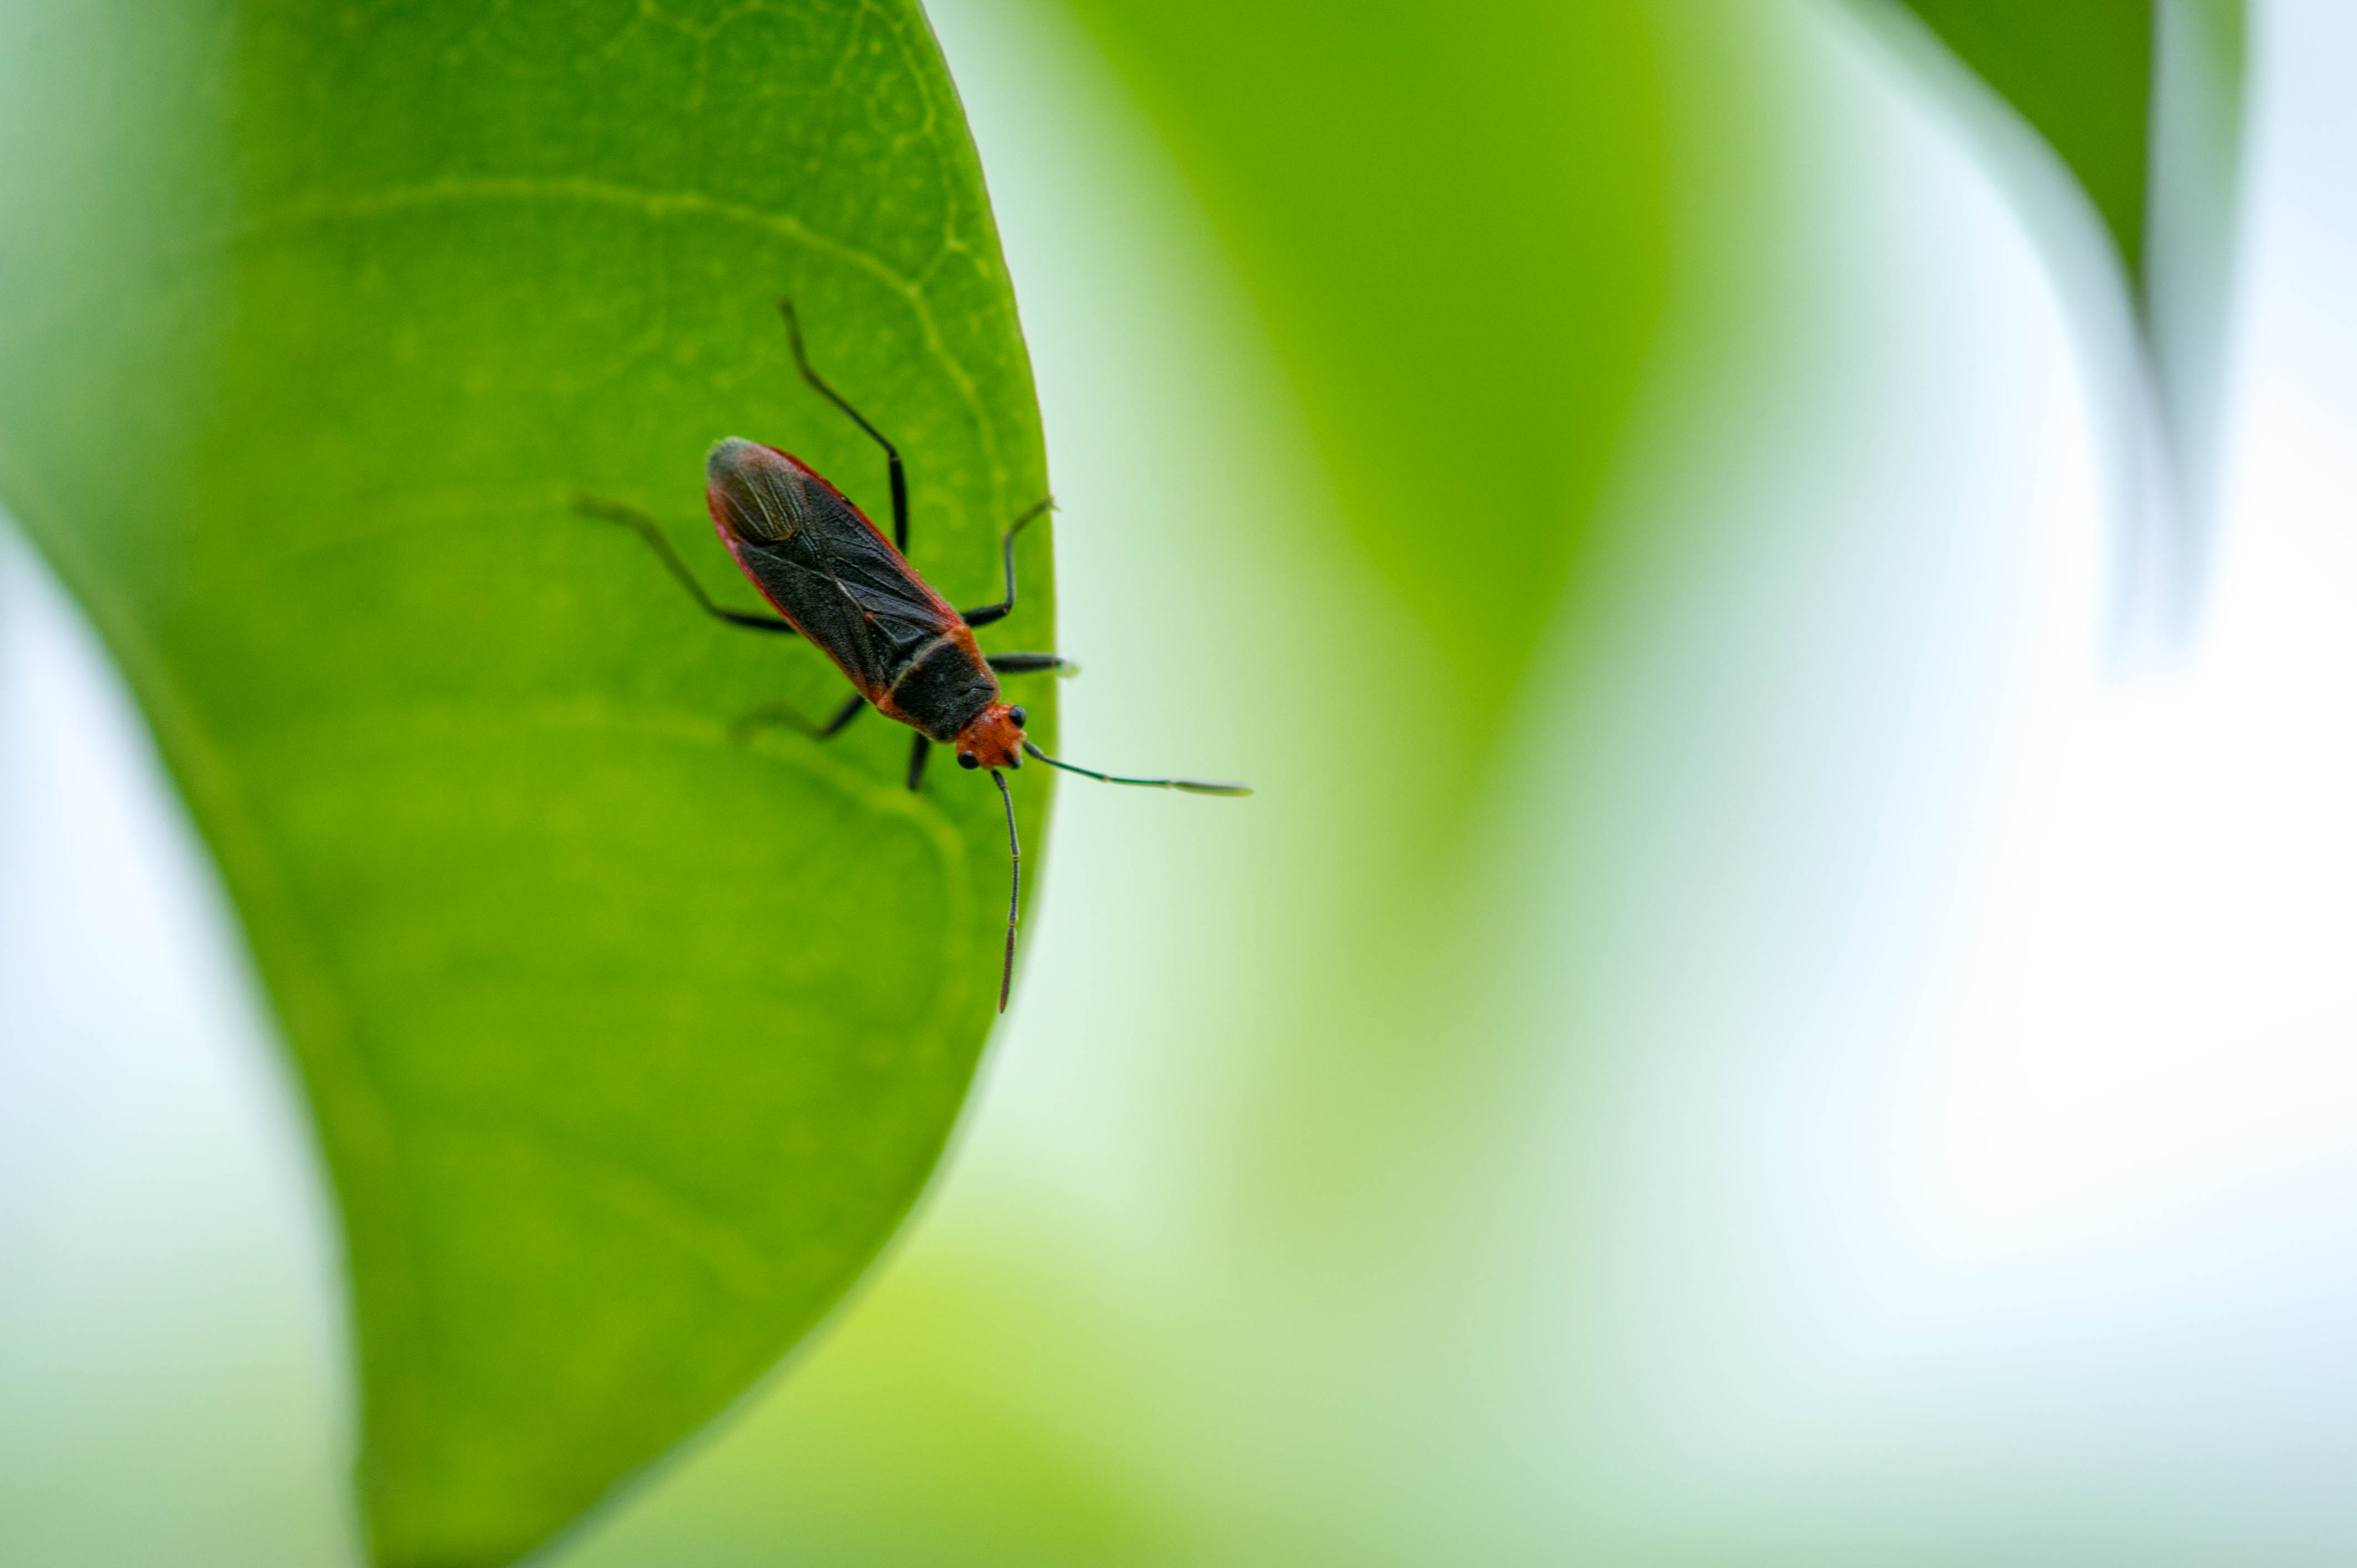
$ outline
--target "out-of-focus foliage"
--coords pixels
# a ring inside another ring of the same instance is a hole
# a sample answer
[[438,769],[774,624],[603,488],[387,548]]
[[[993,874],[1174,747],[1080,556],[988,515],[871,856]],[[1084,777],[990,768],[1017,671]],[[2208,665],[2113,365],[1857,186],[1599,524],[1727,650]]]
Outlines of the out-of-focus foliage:
[[[2183,648],[2196,623],[2210,555],[2209,515],[2215,482],[2218,409],[2237,228],[2246,53],[2244,0],[1863,0],[1868,6],[1909,11],[2048,145],[2093,206],[2126,288],[2133,336],[2096,371],[2116,389],[2110,401],[2120,443],[2122,546],[2115,566],[2120,647]],[[2109,308],[2083,286],[2086,271],[2060,257],[2082,285],[2066,290],[2091,319]],[[2088,319],[2093,343],[2113,337],[2103,320]]]
[[2153,60],[2153,0],[1895,0],[1918,16],[1961,59],[2017,110],[2055,150],[2093,199],[2132,278],[2143,271]]
[[1308,411],[1356,533],[1456,675],[1457,700],[1479,734],[1514,699],[1525,664],[1594,540],[1592,510],[1654,334],[1667,265],[1664,111],[1654,38],[1635,0],[1512,0],[1473,15],[1438,0],[1388,0],[1340,15],[1325,6],[1213,0],[1177,6],[1143,0],[1075,0],[1081,14],[1155,114],[1227,237]]
[[[2229,175],[2238,140],[2246,31],[2244,0],[1867,0],[1905,7],[2016,111],[2053,150],[2092,201],[2141,303],[2148,306],[2156,272],[2169,263],[2155,252],[2190,238],[2169,234],[2165,217],[2182,194],[2169,188],[2204,177],[2201,165],[2223,160]],[[2225,213],[2204,213],[2205,228],[2225,221]]]
[[[734,1400],[829,1307],[905,1212],[941,1148],[992,1017],[1007,859],[995,792],[950,770],[916,799],[899,786],[906,735],[872,718],[829,750],[788,733],[732,744],[731,721],[779,695],[823,713],[843,684],[813,650],[705,621],[630,534],[570,510],[582,489],[657,514],[723,597],[747,598],[699,517],[702,450],[731,432],[796,448],[874,503],[885,498],[875,448],[793,379],[772,302],[797,294],[820,362],[913,458],[916,560],[962,603],[995,596],[997,529],[1046,488],[1030,378],[973,146],[934,43],[913,2],[342,7],[302,0],[0,9],[0,489],[120,659],[223,872],[304,1077],[345,1219],[361,1381],[363,1497],[380,1561],[454,1567],[511,1561]],[[1022,612],[989,635],[998,647],[1053,645],[1049,538],[1035,528],[1024,545]],[[1025,837],[1039,842],[1048,780],[1020,783]],[[1050,730],[1053,695],[1023,693]]]

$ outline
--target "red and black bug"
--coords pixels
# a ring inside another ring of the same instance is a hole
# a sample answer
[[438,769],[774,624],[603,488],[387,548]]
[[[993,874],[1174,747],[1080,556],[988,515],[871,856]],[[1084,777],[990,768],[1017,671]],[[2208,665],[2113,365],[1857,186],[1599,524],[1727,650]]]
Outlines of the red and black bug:
[[792,301],[780,302],[796,365],[804,381],[853,421],[886,453],[895,530],[889,540],[856,506],[813,469],[784,451],[732,436],[716,443],[706,458],[706,500],[721,542],[776,615],[731,610],[715,603],[652,519],[626,507],[583,497],[580,510],[633,528],[705,613],[736,627],[807,638],[840,668],[856,692],[823,726],[808,725],[786,707],[765,708],[746,722],[786,722],[822,740],[832,738],[868,706],[916,731],[906,777],[908,789],[917,791],[933,743],[953,746],[961,768],[990,769],[1006,810],[1010,848],[1010,897],[999,1009],[1006,1007],[1016,940],[1020,855],[1012,802],[1002,769],[1019,768],[1025,757],[1100,781],[1217,795],[1248,795],[1245,785],[1112,776],[1049,757],[1024,736],[1025,709],[1005,702],[996,676],[1069,669],[1051,652],[982,653],[973,631],[1006,617],[1017,602],[1014,541],[1051,503],[1044,499],[1014,521],[1001,540],[1005,598],[962,613],[952,607],[908,562],[909,506],[905,467],[897,446],[812,370]]

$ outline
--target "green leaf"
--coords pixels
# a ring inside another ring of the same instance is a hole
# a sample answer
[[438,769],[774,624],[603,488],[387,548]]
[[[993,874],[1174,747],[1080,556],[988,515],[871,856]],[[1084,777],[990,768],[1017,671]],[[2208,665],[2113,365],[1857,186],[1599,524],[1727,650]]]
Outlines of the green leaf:
[[[1863,0],[1871,12],[1904,8],[2009,106],[2056,156],[2092,204],[2127,290],[2126,317],[2134,325],[2105,369],[2128,395],[2113,399],[2122,427],[2140,433],[2151,410],[2150,446],[2127,452],[2122,472],[2140,473],[2147,452],[2159,456],[2160,486],[2126,499],[2115,640],[2120,650],[2181,648],[2198,618],[2218,473],[2218,400],[2222,382],[2236,232],[2244,84],[2246,17],[2243,0]],[[2094,340],[2114,338],[2098,307]],[[2065,277],[2084,274],[2065,261]]]
[[1896,0],[1916,15],[1956,56],[2020,113],[2061,157],[2093,200],[2132,278],[2140,273],[2143,262],[2153,55],[2152,0]]
[[[580,490],[652,512],[724,600],[750,601],[700,515],[704,447],[737,433],[794,449],[869,503],[885,499],[877,451],[793,377],[773,301],[798,296],[819,365],[911,458],[915,561],[957,602],[996,597],[996,531],[1046,489],[1038,410],[977,162],[938,50],[912,0],[382,5],[6,0],[0,16],[0,490],[119,657],[226,880],[306,1085],[346,1227],[362,1412],[361,1490],[378,1559],[397,1565],[510,1562],[720,1411],[804,1335],[877,1251],[933,1165],[993,1016],[1007,868],[1001,806],[987,782],[938,768],[920,798],[900,788],[906,733],[870,715],[829,746],[776,729],[734,744],[731,721],[777,697],[823,714],[845,689],[814,649],[704,619],[630,532],[576,514]],[[1020,612],[984,636],[994,648],[1053,647],[1049,537],[1025,536]],[[1049,788],[1041,769],[1016,780],[1027,850],[1037,852]],[[1030,676],[1018,693],[1053,744],[1050,682]]]
[[2224,284],[2223,235],[2231,232],[2242,112],[2246,22],[2243,0],[1868,0],[1903,6],[2014,110],[2053,151],[2093,204],[2152,333],[2164,339],[2183,330],[2213,331],[2169,318],[2188,311],[2201,318],[2215,314]]
[[[1668,271],[1667,131],[1658,48],[1639,0],[1505,0],[1479,13],[1437,0],[1383,0],[1349,10],[1250,0],[1070,0],[1168,133],[1251,284],[1346,503],[1352,530],[1456,680],[1455,714],[1419,717],[1493,731],[1564,596],[1598,561],[1597,501],[1653,341]],[[1425,747],[1416,766],[1445,767],[1439,747]]]

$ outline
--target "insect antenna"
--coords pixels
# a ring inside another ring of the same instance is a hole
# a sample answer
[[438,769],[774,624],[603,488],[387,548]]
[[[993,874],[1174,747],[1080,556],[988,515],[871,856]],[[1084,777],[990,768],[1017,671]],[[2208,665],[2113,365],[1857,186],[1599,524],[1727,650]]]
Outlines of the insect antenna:
[[1006,810],[1010,848],[1010,899],[998,1011],[1003,1014],[1006,1009],[1011,985],[1011,972],[1015,952],[1020,875],[1020,851],[1010,792],[1002,772],[995,768],[991,772]]
[[1194,793],[1222,796],[1246,796],[1254,792],[1251,787],[1242,784],[1205,781],[1179,779],[1150,779],[1115,776],[1070,763],[1049,756],[1027,738],[1022,744],[1024,751],[1032,757],[1054,768],[1113,784],[1170,789]]

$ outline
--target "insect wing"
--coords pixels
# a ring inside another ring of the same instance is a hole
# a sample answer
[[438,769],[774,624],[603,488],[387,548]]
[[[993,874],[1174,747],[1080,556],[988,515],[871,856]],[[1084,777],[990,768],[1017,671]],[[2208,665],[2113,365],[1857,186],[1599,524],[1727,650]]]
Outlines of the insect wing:
[[889,689],[896,676],[919,650],[959,624],[955,612],[923,582],[877,528],[823,478],[794,461],[791,482],[797,481],[795,525],[784,538],[754,537],[723,528],[723,537],[741,567],[774,607],[833,659],[858,688],[873,699]]

